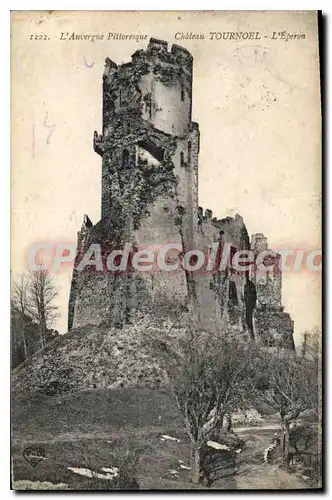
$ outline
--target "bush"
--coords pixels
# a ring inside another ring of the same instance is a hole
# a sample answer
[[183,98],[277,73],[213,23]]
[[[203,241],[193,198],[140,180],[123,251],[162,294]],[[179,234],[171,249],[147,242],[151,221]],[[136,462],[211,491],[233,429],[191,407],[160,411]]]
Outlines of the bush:
[[119,468],[119,472],[116,481],[115,488],[122,490],[135,490],[139,489],[139,485],[137,480],[135,476],[136,476],[138,469],[140,455],[140,451],[136,448],[131,448],[120,454],[117,459],[117,467]]

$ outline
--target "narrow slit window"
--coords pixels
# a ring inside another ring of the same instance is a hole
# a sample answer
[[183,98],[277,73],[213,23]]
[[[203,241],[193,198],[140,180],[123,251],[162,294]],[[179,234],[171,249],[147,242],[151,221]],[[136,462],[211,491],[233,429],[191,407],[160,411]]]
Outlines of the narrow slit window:
[[188,143],[188,165],[192,164],[191,163],[191,158],[192,144],[190,140]]
[[129,166],[129,151],[126,149],[123,150],[122,159],[122,167],[124,168],[128,168]]

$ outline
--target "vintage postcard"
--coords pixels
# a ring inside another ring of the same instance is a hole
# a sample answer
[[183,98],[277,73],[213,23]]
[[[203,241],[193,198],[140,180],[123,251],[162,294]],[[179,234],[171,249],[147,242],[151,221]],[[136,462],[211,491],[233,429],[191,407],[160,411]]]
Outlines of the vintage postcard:
[[11,13],[11,342],[12,454],[11,483],[14,490],[294,490],[322,488],[321,351],[321,115],[319,14],[315,11],[17,11]]

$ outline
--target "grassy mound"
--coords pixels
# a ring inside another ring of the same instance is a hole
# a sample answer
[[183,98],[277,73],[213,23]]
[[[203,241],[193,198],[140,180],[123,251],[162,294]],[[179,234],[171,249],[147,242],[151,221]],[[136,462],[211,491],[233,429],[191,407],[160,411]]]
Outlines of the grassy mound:
[[[129,387],[146,387],[155,389],[161,387],[164,382],[164,373],[162,366],[161,358],[156,356],[155,342],[165,330],[165,325],[155,326],[146,320],[133,325],[129,325],[121,329],[91,326],[77,329],[59,337],[39,351],[33,356],[14,370],[12,376],[12,394],[33,393],[40,393],[51,396],[90,389]],[[182,331],[173,329],[174,342]]]

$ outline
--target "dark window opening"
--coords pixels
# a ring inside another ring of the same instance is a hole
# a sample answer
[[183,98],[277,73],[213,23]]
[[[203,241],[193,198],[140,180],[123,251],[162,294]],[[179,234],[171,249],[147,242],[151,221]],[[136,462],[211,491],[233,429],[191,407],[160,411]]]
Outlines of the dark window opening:
[[184,154],[182,151],[180,154],[180,161],[182,168],[184,165]]
[[154,158],[160,162],[164,161],[164,149],[159,146],[158,146],[151,141],[145,140],[138,142],[139,147],[140,146],[150,153]]
[[190,166],[191,162],[191,156],[192,144],[190,140],[188,143],[188,163]]
[[124,168],[128,168],[129,166],[129,151],[126,149],[124,149],[122,155],[122,167]]
[[229,284],[229,301],[232,305],[237,306],[238,304],[238,299],[237,294],[236,285],[234,282],[230,281]]
[[232,245],[230,247],[230,266],[233,270],[234,269],[233,266],[233,259],[235,254],[237,253],[238,249]]
[[194,254],[190,256],[189,261],[189,265],[191,266],[195,266],[197,264],[198,260],[198,256],[195,254]]
[[185,94],[183,86],[181,89],[181,101],[184,101],[185,99]]

